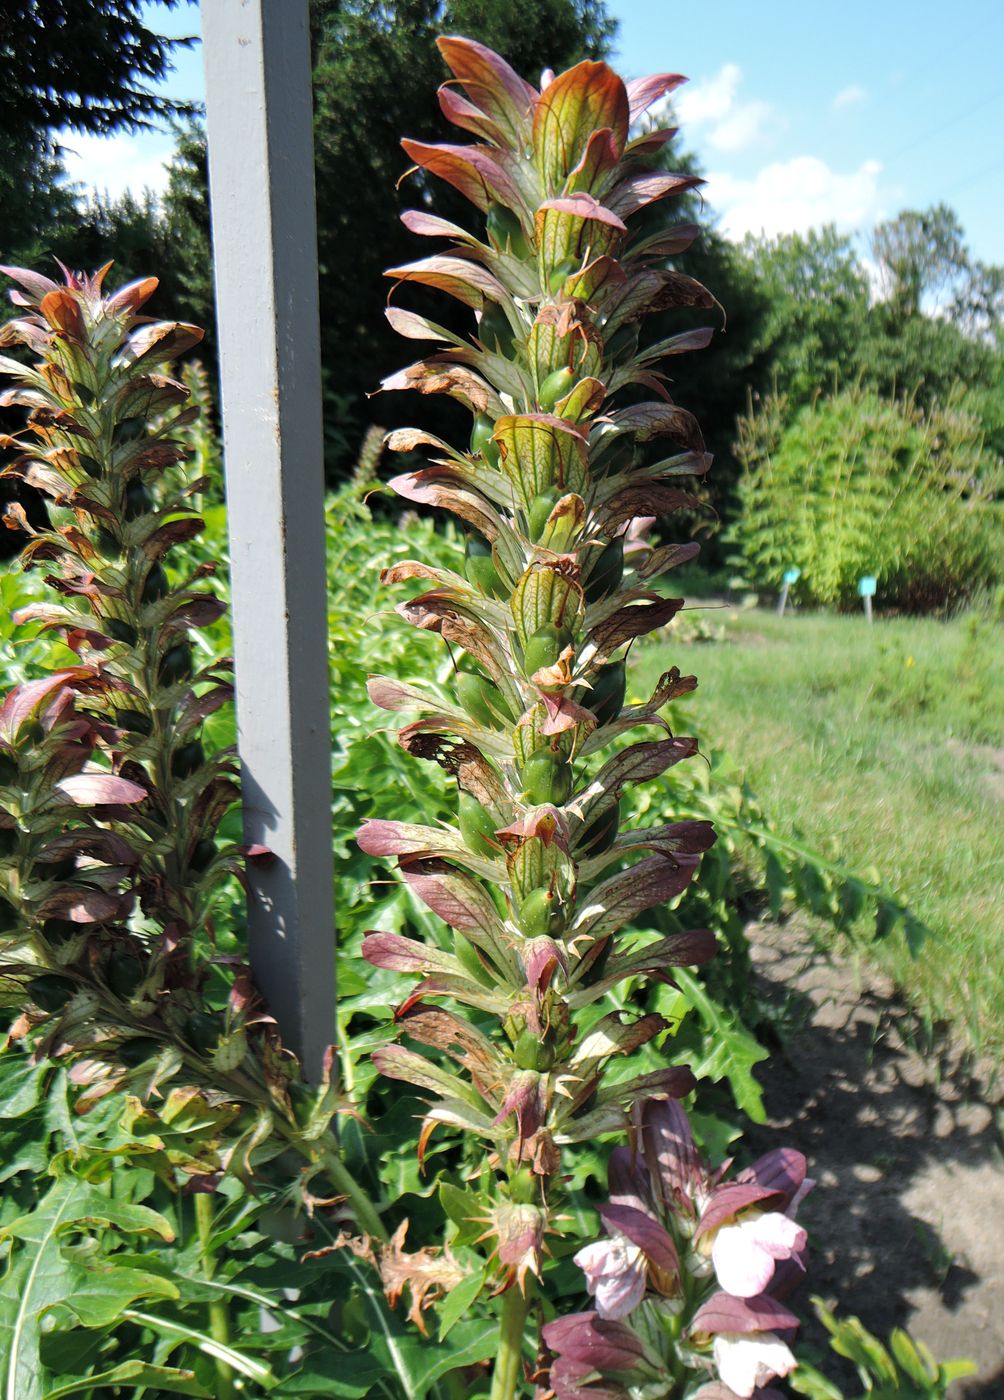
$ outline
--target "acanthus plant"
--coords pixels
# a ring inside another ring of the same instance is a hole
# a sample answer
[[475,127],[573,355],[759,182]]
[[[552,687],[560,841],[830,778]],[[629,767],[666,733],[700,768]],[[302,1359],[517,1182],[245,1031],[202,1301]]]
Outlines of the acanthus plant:
[[[461,449],[418,429],[390,434],[393,450],[433,449],[433,461],[390,483],[406,501],[452,510],[468,529],[466,577],[411,560],[384,571],[386,583],[422,578],[433,586],[398,608],[413,625],[439,633],[457,659],[453,703],[420,685],[372,677],[370,696],[382,708],[419,713],[398,736],[406,751],[441,764],[458,782],[457,826],[441,829],[374,818],[359,831],[360,846],[374,857],[397,857],[404,882],[453,930],[452,949],[375,931],[362,948],[371,964],[421,977],[398,1011],[399,1030],[411,1043],[440,1052],[435,1058],[397,1042],[375,1051],[377,1068],[430,1094],[419,1151],[438,1124],[468,1132],[488,1150],[487,1191],[468,1193],[497,1262],[502,1331],[491,1396],[501,1400],[519,1392],[532,1274],[540,1278],[549,1232],[558,1230],[563,1149],[622,1130],[645,1097],[680,1098],[694,1087],[693,1074],[680,1064],[625,1076],[617,1062],[669,1029],[659,1014],[634,1014],[615,998],[643,978],[671,980],[674,967],[704,963],[715,953],[715,936],[702,929],[654,940],[622,934],[642,912],[682,894],[715,836],[709,822],[689,821],[620,830],[620,799],[626,785],[653,779],[697,751],[696,740],[675,736],[659,711],[697,684],[673,667],[645,702],[626,704],[626,657],[634,640],[668,623],[684,604],[655,590],[653,581],[698,551],[692,543],[624,551],[635,522],[696,506],[687,484],[711,465],[696,420],[672,400],[657,365],[665,356],[706,346],[710,330],[688,331],[639,352],[639,322],[649,311],[716,304],[709,291],[665,264],[698,234],[693,224],[633,236],[631,217],[699,181],[650,167],[672,130],[631,136],[631,124],[683,79],[665,73],[627,85],[604,63],[585,62],[533,89],[492,51],[468,40],[444,37],[439,47],[456,80],[438,93],[445,116],[480,139],[473,145],[402,144],[417,167],[456,186],[486,218],[481,238],[422,209],[401,216],[414,233],[451,240],[448,251],[390,270],[387,276],[448,292],[476,314],[470,340],[393,304],[386,314],[402,336],[445,346],[385,381],[382,388],[449,394],[474,414],[470,441]],[[639,725],[663,731],[658,737],[624,746]],[[648,450],[657,439],[670,440],[670,456]]]
[[309,1089],[279,1038],[236,947],[224,957],[213,946],[213,911],[222,887],[257,855],[219,838],[220,822],[238,798],[234,755],[203,748],[204,721],[232,700],[229,659],[215,657],[199,633],[222,615],[225,605],[205,584],[215,565],[203,562],[172,578],[171,552],[197,536],[204,524],[191,503],[209,484],[189,471],[183,432],[194,416],[187,386],[166,372],[174,358],[201,339],[200,329],[140,314],[158,284],[152,277],[104,294],[103,276],[66,273],[64,284],[23,269],[5,268],[19,312],[0,332],[0,345],[23,347],[37,358],[33,365],[0,356],[0,370],[15,380],[1,403],[29,410],[26,427],[2,444],[15,454],[5,469],[47,497],[50,524],[36,530],[16,504],[7,518],[31,536],[21,558],[25,569],[42,568],[53,600],[29,604],[18,618],[54,636],[52,669],[11,689],[0,707],[0,963],[5,1004],[21,1009],[9,1035],[27,1043],[36,1059],[63,1060],[78,1088],[78,1112],[109,1093],[124,1093],[132,1121],[149,1135],[183,1111],[192,1130],[170,1166],[205,1196],[228,1169],[245,1176],[288,1148],[353,1199],[357,1218],[376,1234],[382,1229],[373,1207],[340,1163],[332,1119],[341,1106],[331,1082]]

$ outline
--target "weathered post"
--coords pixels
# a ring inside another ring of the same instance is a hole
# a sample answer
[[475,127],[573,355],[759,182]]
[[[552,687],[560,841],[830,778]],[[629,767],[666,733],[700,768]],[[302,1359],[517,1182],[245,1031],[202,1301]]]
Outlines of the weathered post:
[[325,1046],[335,1038],[335,985],[321,399],[308,0],[202,0],[211,200],[231,561],[238,728],[247,842],[269,846],[275,857],[250,873],[249,934],[252,971],[289,1045],[302,1056],[308,1075],[316,1078]]

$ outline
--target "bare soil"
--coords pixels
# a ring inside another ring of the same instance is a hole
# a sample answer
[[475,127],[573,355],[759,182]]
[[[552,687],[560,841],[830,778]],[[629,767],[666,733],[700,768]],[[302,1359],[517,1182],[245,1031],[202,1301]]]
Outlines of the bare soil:
[[[941,1360],[963,1356],[976,1361],[979,1372],[951,1387],[952,1400],[1004,1400],[1004,1093],[998,1066],[972,1063],[944,1034],[931,1033],[874,970],[820,951],[803,928],[794,922],[754,924],[748,928],[761,995],[778,1012],[781,1046],[760,1068],[770,1125],[751,1134],[755,1147],[775,1145],[779,1137],[805,1152],[818,1185],[801,1212],[814,1244],[807,1287],[884,1338],[894,1326],[905,1327]],[[826,1350],[823,1329],[809,1322],[804,1338]],[[827,1359],[826,1372],[843,1381],[854,1373],[839,1375]]]

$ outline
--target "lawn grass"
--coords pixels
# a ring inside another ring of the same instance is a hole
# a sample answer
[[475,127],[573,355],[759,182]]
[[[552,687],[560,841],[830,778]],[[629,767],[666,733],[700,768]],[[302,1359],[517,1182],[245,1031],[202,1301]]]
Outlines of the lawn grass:
[[779,618],[770,610],[714,607],[705,602],[681,615],[683,636],[694,622],[703,621],[721,641],[674,644],[672,631],[637,654],[647,680],[670,660],[699,676],[699,692],[675,713],[682,732],[686,714],[707,744],[727,749],[743,769],[773,828],[783,835],[799,834],[822,851],[864,871],[871,867],[935,934],[915,961],[898,934],[868,950],[930,1020],[948,1019],[978,1050],[997,1051],[1004,1045],[1004,629],[976,613],[951,623],[925,619],[878,619],[870,629],[861,617],[796,613]]

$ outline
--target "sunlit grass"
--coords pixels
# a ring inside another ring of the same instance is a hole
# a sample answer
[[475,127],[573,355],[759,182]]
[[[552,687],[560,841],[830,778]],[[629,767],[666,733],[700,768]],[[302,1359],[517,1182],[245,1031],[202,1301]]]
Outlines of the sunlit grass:
[[914,962],[898,934],[872,952],[931,1019],[948,1018],[981,1046],[1004,1042],[1004,630],[976,614],[950,623],[921,619],[878,620],[870,629],[862,618],[797,614],[779,618],[770,610],[714,610],[703,604],[699,613],[684,614],[684,623],[700,618],[725,632],[723,641],[674,647],[671,633],[641,653],[652,675],[670,659],[701,679],[692,703],[696,727],[710,743],[726,748],[745,771],[771,825],[782,834],[799,833],[830,855],[837,854],[857,869],[877,868],[884,880],[937,935]]

